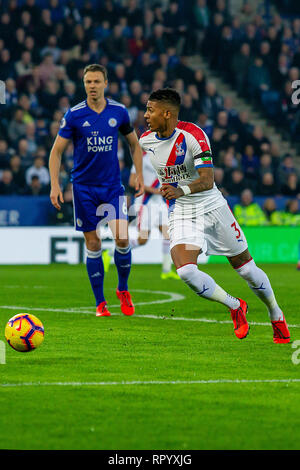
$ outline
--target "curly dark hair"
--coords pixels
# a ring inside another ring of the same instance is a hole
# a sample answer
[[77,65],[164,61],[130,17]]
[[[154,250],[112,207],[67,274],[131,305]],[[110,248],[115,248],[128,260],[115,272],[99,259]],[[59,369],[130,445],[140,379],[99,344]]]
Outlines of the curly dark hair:
[[179,110],[181,102],[181,99],[179,94],[175,89],[169,88],[162,88],[164,89],[159,89],[151,93],[149,97],[149,101],[156,101],[165,102],[172,105],[178,109]]

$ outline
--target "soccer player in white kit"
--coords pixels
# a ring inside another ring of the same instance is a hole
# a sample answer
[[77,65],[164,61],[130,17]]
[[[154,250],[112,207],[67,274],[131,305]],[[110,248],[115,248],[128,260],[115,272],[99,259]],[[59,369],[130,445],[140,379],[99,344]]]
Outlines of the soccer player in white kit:
[[148,100],[145,115],[149,130],[141,136],[139,141],[143,150],[148,153],[162,185],[161,192],[169,205],[169,230],[171,255],[179,276],[198,296],[221,303],[229,308],[234,326],[234,332],[239,339],[245,338],[249,332],[249,326],[246,317],[248,307],[246,302],[227,293],[207,274],[198,269],[197,259],[206,241],[207,255],[224,255],[238,274],[246,281],[251,289],[267,307],[273,329],[273,343],[290,343],[290,334],[282,311],[278,305],[266,273],[257,267],[249,252],[245,235],[231,212],[225,199],[214,183],[212,154],[208,137],[199,127],[191,123],[179,121],[180,97],[176,90],[166,88],[152,92]]
[[[144,195],[135,198],[134,204],[137,215],[137,236],[130,236],[129,241],[132,249],[145,245],[149,239],[149,235],[153,227],[157,227],[162,234],[162,267],[161,280],[172,279],[180,279],[177,273],[172,270],[172,261],[170,253],[170,245],[168,231],[168,210],[167,205],[160,192],[160,183],[156,173],[151,163],[149,154],[144,152],[143,159]],[[130,186],[135,187],[136,175],[135,166],[133,164],[131,171],[129,182]]]

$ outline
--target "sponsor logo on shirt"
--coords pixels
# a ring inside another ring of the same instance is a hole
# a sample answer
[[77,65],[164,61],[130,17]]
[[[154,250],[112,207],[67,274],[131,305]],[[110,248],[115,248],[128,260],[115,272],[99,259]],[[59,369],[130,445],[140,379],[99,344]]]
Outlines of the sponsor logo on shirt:
[[181,164],[179,165],[167,166],[163,168],[160,168],[156,171],[158,171],[158,175],[163,183],[172,183],[180,181],[185,179],[190,178],[190,175],[185,164]]
[[100,152],[112,151],[113,136],[98,136],[93,135],[92,137],[87,137],[87,148],[88,152],[95,152],[93,153]]

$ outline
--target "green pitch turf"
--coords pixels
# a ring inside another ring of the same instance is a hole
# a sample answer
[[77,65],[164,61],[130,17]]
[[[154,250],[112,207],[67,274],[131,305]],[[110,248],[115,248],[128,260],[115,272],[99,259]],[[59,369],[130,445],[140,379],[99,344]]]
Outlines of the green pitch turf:
[[[291,344],[275,345],[272,341],[272,330],[265,308],[229,265],[208,265],[201,268],[213,276],[217,282],[233,295],[243,297],[249,304],[250,335],[242,341],[235,337],[229,313],[222,305],[200,299],[179,280],[160,281],[160,266],[133,266],[129,286],[136,304],[136,314],[132,317],[122,316],[115,293],[117,278],[114,265],[105,278],[105,289],[113,317],[96,319],[93,299],[84,266],[53,265],[48,266],[0,266],[1,292],[0,317],[3,341],[5,324],[12,315],[26,311],[39,317],[45,326],[45,340],[39,349],[29,353],[18,353],[6,345],[6,364],[0,364],[0,448],[5,449],[110,449],[117,450],[166,449],[299,449],[300,435],[300,365],[292,363],[292,354],[298,354]],[[300,274],[293,265],[264,265],[279,301],[286,315],[293,341],[300,340],[299,298]]]

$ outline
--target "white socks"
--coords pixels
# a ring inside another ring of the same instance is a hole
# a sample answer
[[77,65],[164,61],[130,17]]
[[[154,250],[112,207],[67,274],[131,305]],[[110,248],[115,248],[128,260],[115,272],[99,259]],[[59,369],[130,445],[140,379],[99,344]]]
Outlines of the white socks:
[[162,267],[162,271],[163,273],[167,273],[171,271],[172,264],[172,260],[170,252],[170,243],[168,239],[163,239],[162,242],[162,250],[163,258]]
[[235,269],[238,274],[246,281],[253,292],[264,302],[267,307],[271,321],[283,320],[283,315],[282,311],[278,305],[276,300],[269,280],[265,272],[258,268],[253,259],[239,268]]
[[238,299],[230,295],[221,288],[210,276],[203,272],[199,270],[196,264],[189,263],[177,269],[177,273],[184,282],[201,297],[221,303],[231,309],[235,309],[239,307],[240,303]]

